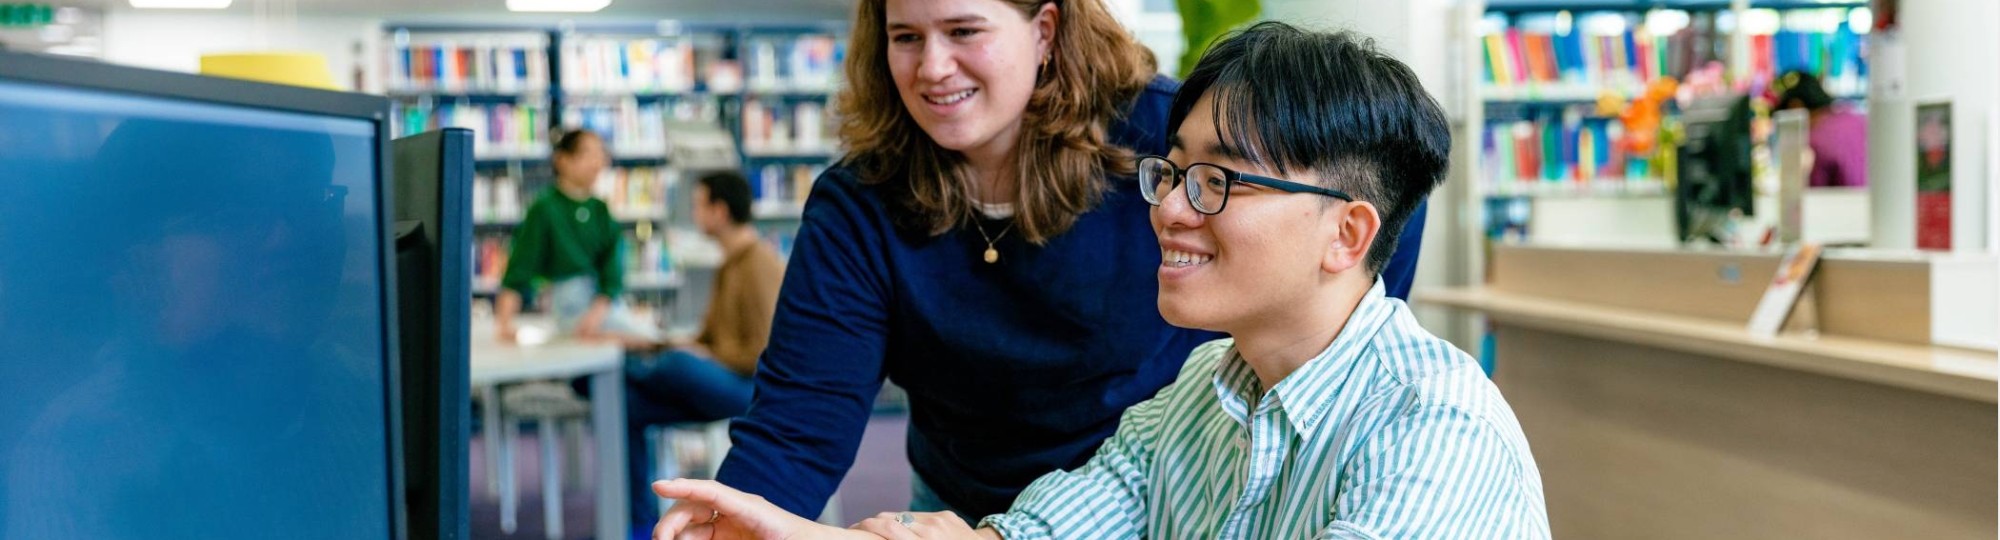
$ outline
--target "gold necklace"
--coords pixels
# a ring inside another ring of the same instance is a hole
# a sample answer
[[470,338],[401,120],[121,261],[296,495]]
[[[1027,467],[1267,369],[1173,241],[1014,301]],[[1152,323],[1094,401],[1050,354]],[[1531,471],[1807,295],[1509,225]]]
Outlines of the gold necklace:
[[1010,231],[1014,224],[1011,219],[1008,225],[999,235],[992,237],[988,237],[981,224],[979,216],[975,215],[972,220],[975,227],[985,241],[987,245],[983,255],[983,259],[986,263],[991,264],[996,263],[1000,256],[995,248],[995,242],[1003,237]]

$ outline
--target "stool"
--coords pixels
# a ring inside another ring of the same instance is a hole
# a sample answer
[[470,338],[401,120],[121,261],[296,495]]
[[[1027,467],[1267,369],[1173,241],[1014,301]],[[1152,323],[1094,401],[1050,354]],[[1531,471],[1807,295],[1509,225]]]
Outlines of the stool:
[[542,464],[543,508],[545,516],[545,536],[550,540],[561,540],[563,530],[561,494],[563,488],[557,439],[563,431],[562,423],[579,423],[588,417],[589,407],[567,384],[551,382],[533,382],[511,387],[501,393],[501,436],[504,440],[499,452],[500,459],[501,523],[503,533],[512,534],[517,526],[517,497],[512,457],[514,444],[518,437],[517,418],[532,418],[536,421]]

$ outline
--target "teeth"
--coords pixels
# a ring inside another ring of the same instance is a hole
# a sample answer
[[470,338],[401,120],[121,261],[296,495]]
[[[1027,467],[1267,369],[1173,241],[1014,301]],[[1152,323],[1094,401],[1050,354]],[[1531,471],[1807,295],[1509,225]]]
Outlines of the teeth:
[[947,105],[956,103],[970,97],[977,89],[969,89],[957,93],[941,97],[924,96],[926,100],[934,104]]
[[1183,252],[1175,250],[1163,249],[1162,254],[1163,260],[1163,264],[1173,267],[1182,267],[1199,265],[1208,263],[1214,259],[1212,255],[1197,254],[1188,252]]

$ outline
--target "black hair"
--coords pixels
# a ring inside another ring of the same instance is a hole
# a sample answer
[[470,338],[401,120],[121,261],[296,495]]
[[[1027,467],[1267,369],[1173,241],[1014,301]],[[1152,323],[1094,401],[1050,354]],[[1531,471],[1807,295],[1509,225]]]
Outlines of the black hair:
[[1775,105],[1780,108],[1789,107],[1791,102],[1796,100],[1809,110],[1816,110],[1831,105],[1834,100],[1827,92],[1818,77],[1807,72],[1794,70],[1781,75],[1774,83],[1779,96]]
[[587,137],[601,139],[596,133],[588,129],[577,128],[561,131],[555,138],[553,149],[555,153],[563,155],[572,156],[577,153],[582,142]]
[[732,222],[739,225],[749,223],[751,216],[751,192],[747,178],[735,171],[717,171],[700,176],[697,181],[708,190],[709,201],[696,201],[705,204],[721,201],[726,204]]
[[1174,134],[1203,95],[1212,93],[1217,139],[1252,163],[1275,169],[1281,176],[1308,169],[1319,173],[1318,183],[1374,204],[1382,214],[1382,226],[1367,256],[1367,270],[1378,274],[1392,256],[1405,222],[1421,201],[1444,180],[1452,139],[1444,113],[1407,65],[1376,49],[1373,40],[1348,31],[1330,33],[1304,30],[1281,22],[1267,21],[1230,33],[1216,41],[1190,73],[1170,106],[1168,132]]

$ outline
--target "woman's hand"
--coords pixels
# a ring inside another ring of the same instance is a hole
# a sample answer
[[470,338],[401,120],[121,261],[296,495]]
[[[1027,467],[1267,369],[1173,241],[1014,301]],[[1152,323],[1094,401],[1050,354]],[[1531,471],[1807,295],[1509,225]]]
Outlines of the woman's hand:
[[606,335],[603,331],[603,324],[608,317],[611,309],[611,303],[608,297],[599,296],[594,298],[590,306],[577,322],[573,331],[573,336],[586,341],[597,341],[613,339],[615,337]]
[[[897,513],[885,512],[856,524],[853,529],[867,532],[889,540],[925,540],[958,539],[972,540],[999,539],[998,535],[988,528],[976,532],[963,520],[952,512],[939,512],[923,513],[903,512]],[[904,516],[909,516],[907,525]]]
[[682,479],[656,482],[651,487],[660,496],[678,501],[663,517],[654,530],[653,540],[714,540],[737,539],[780,540],[854,539],[881,540],[876,535],[824,526],[792,514],[767,502],[763,497],[745,493],[712,481]]

